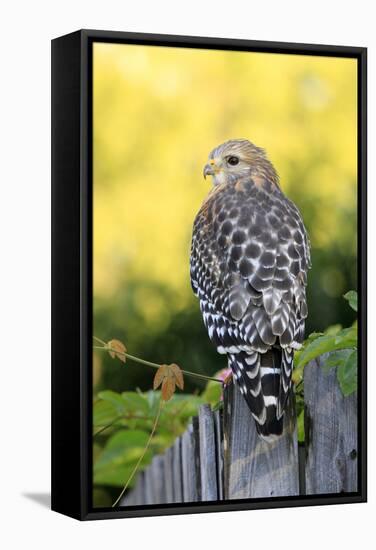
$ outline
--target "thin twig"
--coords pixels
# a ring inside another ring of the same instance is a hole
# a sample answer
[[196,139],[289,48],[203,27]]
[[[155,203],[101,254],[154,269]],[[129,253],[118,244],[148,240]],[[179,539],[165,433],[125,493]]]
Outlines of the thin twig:
[[119,420],[142,420],[149,421],[150,417],[143,415],[125,414],[117,417],[109,423],[103,426],[101,426],[97,425],[93,427],[101,428],[98,431],[93,434],[93,437],[95,437]]
[[93,434],[93,437],[95,437],[104,431],[108,428],[112,426],[114,423],[123,418],[122,414],[121,416],[116,417],[115,419],[106,425],[101,427],[98,431]]
[[[151,367],[155,369],[159,369],[161,365],[159,364],[144,360],[135,356],[131,355],[127,352],[123,352],[112,348],[106,344],[103,346],[93,346],[93,349],[102,350],[110,352],[110,351],[118,355],[122,355],[128,359],[141,364]],[[222,380],[197,373],[181,369],[182,372],[188,376],[194,377],[202,379],[209,381],[210,380],[221,383],[222,385]],[[92,337],[99,341],[100,341],[97,337]]]
[[105,341],[104,343],[104,341],[100,339],[95,336],[93,336],[93,339],[101,343],[105,346],[107,345]]

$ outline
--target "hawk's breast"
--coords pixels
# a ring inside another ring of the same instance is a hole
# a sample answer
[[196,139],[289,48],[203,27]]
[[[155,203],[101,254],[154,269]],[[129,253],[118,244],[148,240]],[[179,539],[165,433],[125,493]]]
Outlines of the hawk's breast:
[[213,339],[220,345],[223,333],[216,325],[222,316],[226,326],[237,329],[236,341],[241,345],[250,346],[261,353],[275,343],[277,338],[282,346],[289,346],[299,337],[299,319],[304,319],[307,314],[305,291],[307,271],[310,263],[308,238],[299,212],[295,205],[285,197],[278,187],[266,182],[264,186],[257,185],[250,179],[236,183],[220,185],[210,194],[197,215],[194,223],[191,252],[191,280],[193,289],[201,301],[205,323],[211,322]]

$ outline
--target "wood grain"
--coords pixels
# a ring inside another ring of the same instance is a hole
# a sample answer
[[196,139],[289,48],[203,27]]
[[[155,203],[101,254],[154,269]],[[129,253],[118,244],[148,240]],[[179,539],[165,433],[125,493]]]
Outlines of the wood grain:
[[329,354],[326,354],[306,365],[304,372],[304,379],[306,414],[306,494],[316,494],[350,492],[357,491],[358,451],[357,443],[358,439],[357,424],[357,393],[344,397],[337,382],[336,368],[331,368],[328,374],[324,373],[322,366]]
[[196,466],[196,439],[194,433],[193,425],[189,424],[187,431],[182,435],[181,443],[182,465],[183,491],[183,502],[194,502],[199,501],[198,482],[198,474]]
[[200,469],[201,491],[201,500],[204,501],[218,500],[217,473],[216,437],[214,420],[210,405],[205,404],[199,407],[199,447]]
[[224,416],[224,493],[225,499],[234,499],[299,495],[297,436],[293,409],[286,411],[284,434],[277,440],[271,443],[265,441],[258,436],[254,421],[247,405],[236,384],[232,383],[225,389]]

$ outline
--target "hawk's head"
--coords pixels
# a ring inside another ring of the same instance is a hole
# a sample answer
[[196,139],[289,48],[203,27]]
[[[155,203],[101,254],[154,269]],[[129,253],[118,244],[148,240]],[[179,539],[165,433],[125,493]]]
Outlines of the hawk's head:
[[216,185],[223,183],[227,183],[252,174],[259,174],[270,179],[277,184],[278,178],[276,171],[268,159],[264,150],[245,139],[237,139],[227,141],[214,149],[209,153],[208,163],[205,165],[203,173],[205,178],[209,175],[213,176],[213,184]]

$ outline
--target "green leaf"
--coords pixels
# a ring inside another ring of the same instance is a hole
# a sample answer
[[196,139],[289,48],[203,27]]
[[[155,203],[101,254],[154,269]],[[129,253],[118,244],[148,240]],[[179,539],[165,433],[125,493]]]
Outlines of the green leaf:
[[170,424],[172,419],[179,420],[183,422],[187,420],[198,413],[198,408],[204,401],[201,396],[190,395],[182,394],[175,394],[169,401],[165,403],[161,417],[161,421],[167,420]]
[[[128,480],[136,464],[136,460],[133,463],[116,465],[115,466],[111,465],[100,469],[94,472],[93,480],[95,485],[108,486],[120,487],[122,488]],[[140,471],[150,464],[152,456],[150,452],[148,451],[142,461],[138,469]],[[129,484],[129,488],[135,485],[137,477],[134,477]]]
[[222,385],[214,381],[209,381],[207,384],[205,389],[202,395],[204,402],[208,403],[213,406],[214,406],[220,401],[222,394]]
[[143,395],[139,393],[129,391],[121,393],[121,397],[125,405],[125,409],[127,414],[138,413],[144,415],[148,415],[150,411],[149,404],[147,398]]
[[347,329],[343,329],[334,335],[324,335],[319,337],[308,343],[296,358],[295,365],[297,369],[301,368],[310,361],[322,354],[327,353],[331,351],[353,347],[357,346],[357,330],[354,326]]
[[93,461],[95,462],[102,451],[102,447],[96,443],[93,443],[93,449],[92,447],[93,457]]
[[353,310],[357,312],[358,310],[358,296],[356,291],[351,290],[344,295],[344,298],[348,301],[350,306]]
[[324,335],[324,333],[322,332],[312,332],[305,341],[305,343],[309,343]]
[[123,414],[125,411],[125,403],[121,395],[120,394],[110,390],[106,390],[98,393],[98,397],[103,400],[112,404],[115,408],[118,414]]
[[93,423],[95,427],[101,427],[106,425],[112,422],[115,418],[119,416],[118,412],[115,406],[110,402],[99,400],[94,404],[93,411]]
[[353,350],[349,355],[346,361],[338,367],[337,372],[337,377],[341,390],[345,397],[349,395],[357,390],[357,350]]
[[339,366],[345,363],[348,357],[352,352],[352,350],[350,349],[343,349],[345,350],[340,350],[332,352],[325,362],[326,363],[322,364],[322,368],[325,374],[327,374],[331,368]]
[[296,370],[301,367],[300,366],[299,361],[301,356],[305,349],[311,342],[324,335],[324,333],[320,332],[312,332],[306,339],[304,343],[302,348],[300,350],[296,350],[294,356],[294,370]]
[[[125,415],[138,415],[148,416],[150,412],[150,406],[147,397],[139,393],[133,392],[123,392],[122,394],[109,390],[98,392],[98,397],[103,401],[107,403],[107,411],[109,412],[111,406],[115,412],[114,416]],[[104,413],[105,409],[103,404],[101,409],[99,407],[99,414]]]
[[304,408],[300,413],[297,419],[297,429],[298,441],[300,442],[304,442],[305,440],[304,418]]
[[329,336],[324,335],[317,338],[312,341],[303,349],[299,355],[295,354],[295,364],[296,368],[300,368],[316,357],[333,349],[335,338],[334,336]]
[[190,395],[185,398],[184,402],[184,406],[182,405],[178,412],[179,419],[183,422],[187,423],[188,420],[193,416],[197,415],[198,413],[199,406],[203,404],[205,400],[200,396],[196,396]]
[[109,438],[102,452],[99,456],[94,465],[94,472],[109,466],[113,467],[122,464],[127,464],[136,460],[140,455],[146,446],[149,436],[149,434],[143,431],[137,430],[119,430]]
[[150,411],[150,416],[155,417],[157,411],[159,406],[159,402],[161,397],[161,392],[159,391],[153,390],[149,390],[145,395],[149,405]]
[[153,437],[152,446],[152,450],[156,453],[162,453],[175,442],[175,437],[173,433],[167,431],[164,433],[162,429],[162,433],[159,433]]
[[338,333],[335,338],[335,345],[344,348],[348,347],[348,348],[357,346],[357,326],[353,326],[343,330]]
[[340,324],[336,324],[330,326],[325,329],[325,334],[328,335],[334,335],[338,333],[342,329],[342,325]]
[[114,486],[119,487],[123,487],[130,476],[133,468],[132,465],[121,465],[117,466],[111,467],[101,469],[95,472],[93,479],[95,485]]

